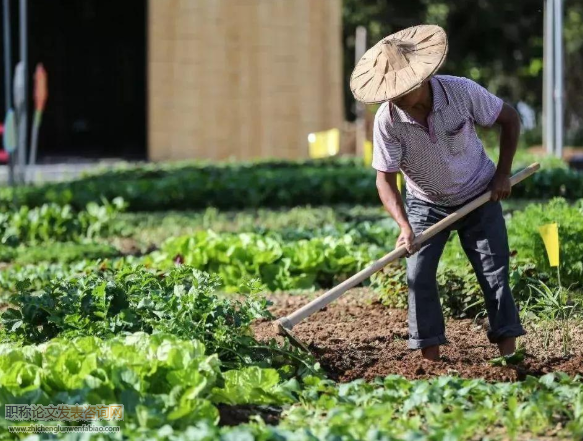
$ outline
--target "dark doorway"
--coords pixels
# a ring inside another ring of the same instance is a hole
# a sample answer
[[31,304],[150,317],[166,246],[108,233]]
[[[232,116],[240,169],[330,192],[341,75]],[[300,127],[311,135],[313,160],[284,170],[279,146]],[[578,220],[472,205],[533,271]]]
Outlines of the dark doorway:
[[[146,158],[146,92],[147,0],[29,0],[29,77],[32,91],[32,76],[36,64],[41,61],[49,74],[49,97],[39,138],[39,162],[52,162],[64,160],[110,158],[141,159]],[[13,45],[13,57],[15,64],[18,59],[18,1],[12,1]]]

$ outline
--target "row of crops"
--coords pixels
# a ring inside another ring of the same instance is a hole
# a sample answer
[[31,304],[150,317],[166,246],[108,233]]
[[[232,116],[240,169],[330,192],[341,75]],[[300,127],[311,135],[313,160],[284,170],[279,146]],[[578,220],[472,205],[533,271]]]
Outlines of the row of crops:
[[[141,265],[152,271],[167,271],[179,263],[219,276],[223,291],[240,292],[246,284],[257,282],[267,291],[329,288],[390,250],[398,234],[398,228],[380,209],[363,207],[307,208],[282,212],[271,210],[223,213],[213,210],[194,213],[171,213],[166,224],[160,223],[161,215],[124,213],[124,200],[117,199],[114,203],[90,203],[85,210],[75,212],[72,207],[49,204],[33,209],[21,209],[3,214],[0,220],[1,259],[11,264],[0,275],[2,290],[12,290],[17,282],[26,279],[36,288],[35,280],[43,280],[43,272],[73,273],[98,268],[118,268]],[[549,267],[543,243],[536,231],[539,225],[560,220],[561,252],[561,273],[563,284],[577,289],[583,276],[582,245],[579,239],[583,233],[582,215],[583,200],[570,202],[559,197],[548,202],[529,204],[527,208],[506,214],[513,265],[517,272],[514,280],[517,285],[534,276],[550,283],[557,283],[557,272]],[[469,267],[457,238],[452,235],[441,262],[444,279],[457,279],[456,275],[466,274]],[[403,283],[403,265],[394,265],[374,277],[371,282],[374,287],[388,286],[381,290],[387,301],[398,302],[395,291],[387,288],[393,282]],[[128,255],[114,245],[125,238],[133,241],[135,255]],[[466,290],[470,291],[478,285],[468,277]],[[36,264],[33,269],[27,262]]]
[[[124,404],[124,421],[93,421],[94,425],[120,424],[122,434],[102,436],[123,439],[245,440],[384,439],[511,439],[522,436],[553,435],[574,439],[583,436],[583,380],[555,372],[519,383],[491,383],[452,376],[413,381],[397,376],[340,384],[331,381],[314,357],[286,343],[256,340],[251,329],[255,321],[273,319],[265,293],[296,292],[329,288],[392,249],[398,230],[378,205],[371,172],[350,159],[301,163],[275,162],[224,165],[204,164],[135,167],[89,176],[73,183],[0,190],[0,200],[5,207],[0,219],[0,399],[3,404]],[[505,205],[512,257],[512,286],[525,320],[537,323],[580,324],[583,307],[583,202],[583,176],[562,168],[552,168],[538,177],[538,184],[517,189],[518,195],[535,197],[538,201],[516,200]],[[445,313],[452,317],[474,317],[483,311],[481,293],[457,240],[453,235],[441,263],[438,282]],[[366,282],[386,307],[406,307],[406,280],[403,264],[396,264]],[[558,221],[561,241],[560,281],[555,267],[550,269],[537,226]],[[9,420],[0,415],[0,439],[14,439],[7,427],[28,425],[32,422]],[[575,350],[566,340],[565,355]],[[551,200],[539,200],[551,195],[564,195]]]
[[[14,205],[34,207],[50,202],[70,204],[77,209],[84,208],[87,203],[105,199],[124,198],[130,211],[154,211],[196,209],[211,207],[230,210],[263,207],[287,207],[307,205],[326,205],[342,203],[359,204],[377,204],[378,198],[376,190],[374,172],[355,158],[300,161],[266,161],[255,163],[227,163],[218,165],[211,163],[183,163],[179,164],[131,166],[93,175],[71,182],[50,184],[40,187],[0,188],[0,208]],[[583,198],[583,183],[578,172],[562,167],[543,167],[541,171],[515,189],[515,197],[539,199],[561,196],[571,199]],[[532,155],[524,154],[517,159],[517,164],[525,166],[534,161]],[[556,159],[545,160],[543,164],[556,165]]]

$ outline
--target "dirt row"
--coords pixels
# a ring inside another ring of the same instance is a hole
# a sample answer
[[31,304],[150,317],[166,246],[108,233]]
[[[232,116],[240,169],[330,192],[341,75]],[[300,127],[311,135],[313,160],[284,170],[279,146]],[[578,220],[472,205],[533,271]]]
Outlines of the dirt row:
[[[429,362],[422,359],[419,351],[412,351],[407,348],[408,329],[405,310],[389,309],[375,301],[375,295],[367,289],[354,289],[331,305],[294,327],[293,333],[305,343],[331,377],[338,381],[349,381],[359,378],[371,379],[392,374],[400,374],[411,379],[427,378],[443,375],[457,375],[467,378],[482,378],[493,381],[515,381],[524,379],[528,375],[538,376],[549,372],[562,371],[572,375],[583,374],[583,323],[571,323],[569,348],[568,355],[563,354],[560,329],[548,332],[526,325],[528,334],[520,339],[520,344],[527,350],[525,360],[515,366],[493,366],[489,361],[498,356],[497,348],[486,339],[487,320],[448,320],[446,324],[446,335],[450,344],[442,346],[442,360],[438,362]],[[273,303],[271,310],[276,317],[286,315],[309,301],[314,295],[274,294],[270,298]],[[275,337],[275,333],[269,321],[255,323],[254,331],[257,338],[263,340]]]

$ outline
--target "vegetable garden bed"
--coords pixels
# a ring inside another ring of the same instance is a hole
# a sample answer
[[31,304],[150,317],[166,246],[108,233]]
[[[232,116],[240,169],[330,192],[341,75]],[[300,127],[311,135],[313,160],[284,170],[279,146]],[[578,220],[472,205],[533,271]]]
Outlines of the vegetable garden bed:
[[[369,285],[356,289],[293,329],[308,344],[314,355],[300,351],[273,334],[271,320],[294,309],[393,248],[398,229],[379,206],[373,174],[354,159],[299,162],[271,161],[243,164],[146,165],[93,175],[70,183],[0,190],[0,206],[7,208],[0,217],[0,404],[121,403],[126,407],[120,440],[279,440],[462,440],[583,439],[583,200],[513,200],[505,206],[512,256],[511,284],[529,333],[522,341],[525,360],[496,358],[496,349],[487,342],[479,287],[455,238],[447,245],[439,272],[438,283],[451,344],[444,347],[444,360],[430,364],[406,348],[406,279],[402,261],[375,276]],[[570,198],[583,196],[583,176],[559,166],[539,175],[537,183],[517,191],[520,196],[542,198],[562,194]],[[548,264],[537,228],[541,223],[559,222],[563,287]],[[9,421],[0,415],[0,440],[13,439],[6,426],[26,423]],[[203,211],[184,211],[212,206]]]
[[[492,365],[491,361],[497,357],[497,348],[488,342],[486,335],[487,322],[482,319],[449,319],[446,324],[446,335],[450,343],[443,347],[443,361],[435,363],[424,361],[418,352],[407,349],[408,336],[406,310],[385,308],[377,300],[378,296],[370,290],[361,288],[349,291],[341,299],[294,327],[294,334],[309,347],[331,378],[344,382],[362,378],[370,380],[392,374],[398,374],[410,379],[424,379],[446,375],[456,375],[466,378],[482,378],[492,381],[513,381],[524,380],[528,375],[539,376],[552,372],[561,371],[573,375],[583,375],[583,322],[571,327],[570,353],[565,356],[561,345],[559,328],[550,331],[549,342],[545,343],[539,329],[527,325],[527,335],[521,338],[526,354],[524,361],[514,365],[500,366]],[[284,316],[308,302],[313,295],[288,295],[281,293],[270,297],[274,304],[271,309],[275,316]],[[268,339],[276,337],[270,322],[262,321],[255,324],[255,334],[258,339]]]

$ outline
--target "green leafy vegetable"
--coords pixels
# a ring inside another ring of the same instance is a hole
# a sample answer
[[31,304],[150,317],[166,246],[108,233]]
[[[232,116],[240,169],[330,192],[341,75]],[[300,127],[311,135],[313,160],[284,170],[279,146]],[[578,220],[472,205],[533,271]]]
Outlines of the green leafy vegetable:
[[92,238],[111,233],[110,224],[115,215],[125,208],[125,202],[116,196],[110,204],[106,199],[101,206],[95,202],[89,202],[84,210],[77,212],[69,205],[60,206],[54,203],[48,203],[36,208],[31,208],[23,206],[16,210],[0,212],[0,244],[14,246],[24,243],[29,244],[38,244],[46,242],[61,242]]
[[190,265],[198,269],[218,275],[226,289],[230,291],[238,291],[241,280],[257,278],[271,290],[284,289],[304,289],[316,287],[329,287],[334,283],[353,274],[381,255],[381,250],[374,246],[355,245],[351,236],[331,237],[316,237],[309,240],[286,241],[276,234],[262,235],[251,233],[233,234],[229,233],[217,234],[211,231],[202,231],[190,236],[171,239],[164,244],[161,252],[152,254],[151,261],[156,266],[168,266],[175,262]]
[[186,266],[175,268],[167,273],[155,273],[140,267],[126,266],[119,270],[53,281],[40,290],[28,288],[26,281],[19,284],[20,292],[10,298],[11,307],[3,311],[0,315],[2,338],[6,341],[17,341],[29,344],[43,342],[57,337],[96,336],[106,338],[125,332],[170,333],[179,337],[200,340],[213,353],[217,353],[227,368],[249,365],[270,366],[294,365],[298,368],[312,370],[309,359],[288,347],[281,349],[274,343],[259,343],[252,337],[250,325],[255,319],[272,317],[267,310],[267,300],[251,292],[240,300],[229,297],[219,296],[216,292],[219,286],[218,279]]

